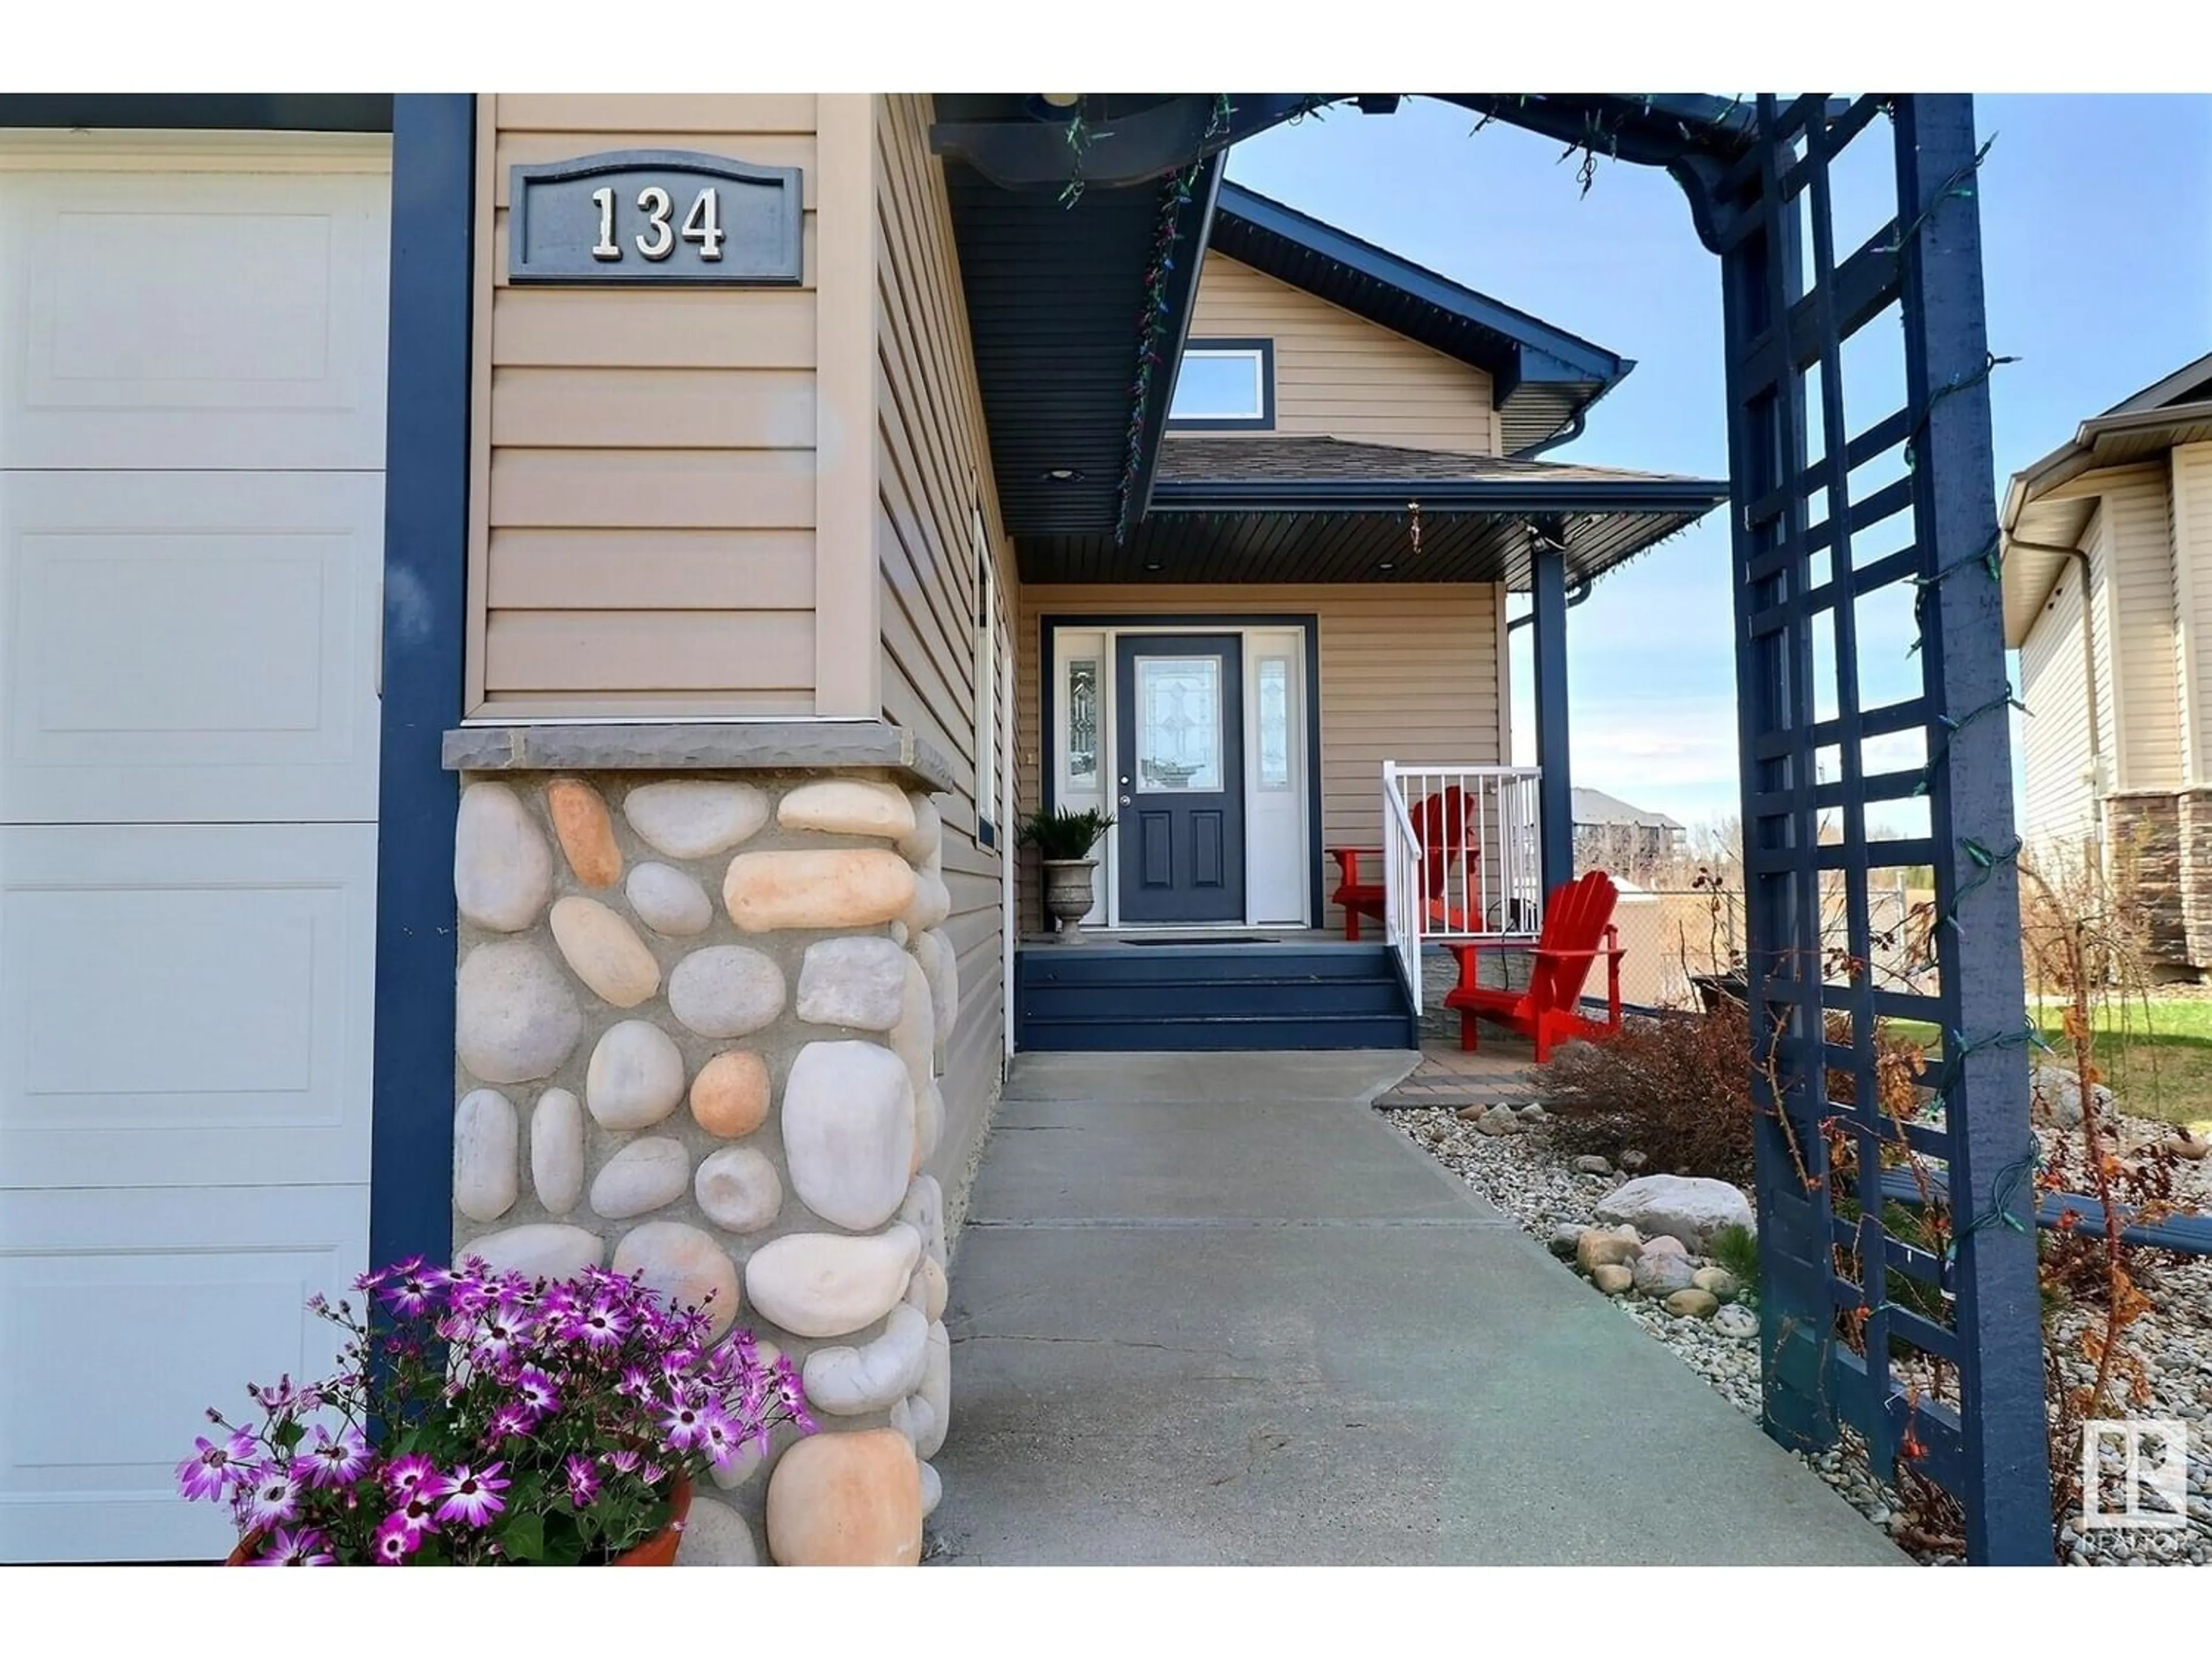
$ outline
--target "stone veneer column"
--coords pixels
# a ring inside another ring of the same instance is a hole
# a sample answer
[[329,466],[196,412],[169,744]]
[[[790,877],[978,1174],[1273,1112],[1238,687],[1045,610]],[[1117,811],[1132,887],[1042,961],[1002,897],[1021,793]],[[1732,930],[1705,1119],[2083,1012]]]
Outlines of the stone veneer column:
[[927,1460],[945,1438],[951,1387],[944,1197],[924,1168],[945,1121],[937,1066],[958,1006],[936,808],[884,775],[470,773],[465,759],[453,872],[459,911],[453,1253],[538,1274],[609,1264],[686,1302],[707,1299],[716,1335],[741,1322],[799,1363],[819,1436],[780,1442],[714,1478],[724,1494],[695,1499],[686,1560],[750,1564],[759,1524],[775,1562],[914,1564],[940,1486]]
[[[2114,792],[2105,798],[2106,877],[2114,891],[2132,900],[2143,921],[2146,955],[2154,965],[2180,968],[2207,958],[2191,949],[2212,918],[2212,910],[2193,919],[2186,854],[2187,799],[2167,791]],[[2212,821],[2199,832],[2212,836]]]

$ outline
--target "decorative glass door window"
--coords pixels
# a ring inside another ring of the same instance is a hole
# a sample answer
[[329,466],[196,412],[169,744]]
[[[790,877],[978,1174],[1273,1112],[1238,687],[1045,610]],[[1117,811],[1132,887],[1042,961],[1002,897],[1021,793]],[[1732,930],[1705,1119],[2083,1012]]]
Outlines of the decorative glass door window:
[[1220,793],[1224,788],[1222,663],[1218,657],[1182,658],[1142,657],[1137,659],[1136,700],[1139,727],[1136,747],[1137,788],[1149,792]]
[[1290,736],[1289,659],[1282,657],[1263,657],[1257,663],[1259,763],[1259,784],[1262,789],[1280,790],[1291,787]]
[[1098,782],[1099,705],[1099,661],[1094,657],[1071,659],[1067,667],[1066,702],[1067,714],[1067,787],[1072,791],[1096,791]]

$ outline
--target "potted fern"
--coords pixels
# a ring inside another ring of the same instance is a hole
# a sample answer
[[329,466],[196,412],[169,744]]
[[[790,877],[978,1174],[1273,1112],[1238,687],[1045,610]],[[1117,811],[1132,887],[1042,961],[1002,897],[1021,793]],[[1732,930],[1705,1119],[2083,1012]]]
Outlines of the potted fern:
[[1097,842],[1115,820],[1094,808],[1076,811],[1060,809],[1036,813],[1020,827],[1019,842],[1039,850],[1044,868],[1044,908],[1054,919],[1056,933],[1064,942],[1075,939],[1082,920],[1094,906],[1093,874],[1098,862],[1091,854]]

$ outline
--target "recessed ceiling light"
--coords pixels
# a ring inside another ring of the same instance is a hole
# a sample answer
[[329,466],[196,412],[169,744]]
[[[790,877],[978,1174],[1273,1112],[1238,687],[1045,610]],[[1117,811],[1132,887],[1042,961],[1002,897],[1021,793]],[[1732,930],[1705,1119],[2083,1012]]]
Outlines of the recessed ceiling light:
[[1394,562],[1387,561],[1378,562],[1377,569],[1382,572],[1389,572],[1395,570],[1395,566]]
[[1080,481],[1085,476],[1081,470],[1063,466],[1048,469],[1042,475],[1046,480],[1059,483]]
[[1152,562],[1146,564],[1144,568],[1147,572],[1159,572],[1163,568],[1162,564],[1157,562]]

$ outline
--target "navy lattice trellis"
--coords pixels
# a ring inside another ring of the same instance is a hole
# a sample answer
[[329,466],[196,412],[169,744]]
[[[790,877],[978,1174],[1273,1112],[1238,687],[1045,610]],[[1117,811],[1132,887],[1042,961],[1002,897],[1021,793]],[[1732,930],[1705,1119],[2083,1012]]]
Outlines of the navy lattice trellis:
[[[1754,1039],[1765,1423],[1784,1443],[1819,1447],[1855,1429],[1880,1474],[1905,1462],[1959,1499],[1971,1559],[2048,1563],[2051,1535],[2033,1190],[2004,668],[1971,100],[1919,94],[1893,99],[1759,100],[1751,152],[1705,178],[1704,228],[1723,260],[1749,994]],[[1922,971],[1902,981],[1877,974],[1871,874],[1934,869]],[[1927,1020],[1946,1034],[1933,1108],[1887,1113],[1880,1102],[1875,1021]],[[1877,1171],[1901,1160],[1946,1178],[1956,1219],[1883,1221]],[[1880,147],[1886,222],[1838,257],[1838,174]]]

